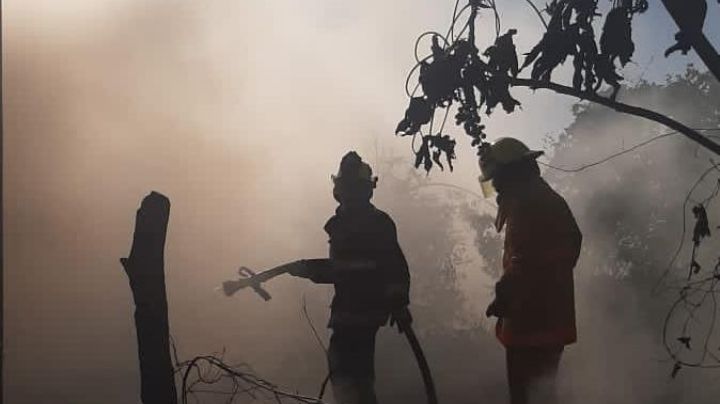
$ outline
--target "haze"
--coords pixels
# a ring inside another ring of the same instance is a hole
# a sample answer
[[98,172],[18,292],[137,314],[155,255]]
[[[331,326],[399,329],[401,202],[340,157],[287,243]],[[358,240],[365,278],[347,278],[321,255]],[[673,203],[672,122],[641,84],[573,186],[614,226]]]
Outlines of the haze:
[[[139,389],[131,294],[118,260],[129,252],[136,207],[151,189],[169,196],[172,204],[166,255],[166,269],[172,332],[184,357],[226,348],[264,374],[283,375],[303,351],[296,347],[315,343],[298,313],[301,293],[316,294],[310,308],[322,323],[329,291],[284,278],[272,285],[274,300],[270,305],[252,296],[229,300],[213,290],[241,264],[260,269],[295,258],[324,256],[327,244],[322,225],[334,210],[330,178],[345,151],[356,150],[373,164],[380,155],[411,156],[409,140],[393,137],[393,131],[406,106],[403,84],[413,61],[412,48],[416,35],[429,28],[441,30],[447,26],[454,2],[447,0],[348,1],[314,0],[298,1],[224,0],[204,1],[76,0],[68,1],[8,0],[3,3],[4,204],[5,232],[5,384],[8,403],[136,403]],[[516,136],[537,147],[569,123],[572,100],[546,94],[517,91],[524,109],[510,117],[498,110],[487,123],[489,134]],[[628,78],[658,80],[697,59],[690,57],[663,62],[661,54],[675,32],[663,10],[653,10],[639,23],[637,65],[629,67]],[[504,27],[519,29],[518,50],[527,52],[542,28],[523,2],[501,2]],[[432,179],[476,190],[477,160],[459,130],[451,129],[460,142],[455,173],[433,172]],[[468,290],[483,308],[487,298],[487,284],[477,281]],[[313,351],[308,366],[323,367],[323,356]],[[489,25],[479,28],[489,45],[493,34]],[[392,189],[382,188],[382,178],[377,197],[392,198]],[[707,21],[718,21],[718,7],[712,7]],[[712,40],[717,43],[718,28],[709,27]],[[407,256],[422,246],[405,246]],[[401,241],[406,224],[398,223]],[[500,367],[496,356],[487,363]]]

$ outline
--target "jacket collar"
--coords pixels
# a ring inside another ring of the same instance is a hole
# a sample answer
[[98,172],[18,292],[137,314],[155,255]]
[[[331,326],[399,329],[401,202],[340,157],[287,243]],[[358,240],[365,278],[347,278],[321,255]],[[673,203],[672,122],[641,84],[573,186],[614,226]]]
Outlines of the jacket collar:
[[495,227],[498,232],[502,231],[506,223],[509,214],[510,206],[521,199],[526,197],[540,187],[548,185],[541,177],[537,176],[538,177],[532,177],[522,181],[517,181],[506,184],[502,191],[498,193],[496,200],[498,207],[498,211],[495,222]]
[[375,211],[375,208],[373,204],[369,202],[357,205],[347,205],[343,204],[339,205],[336,209],[336,216],[348,216],[363,215]]

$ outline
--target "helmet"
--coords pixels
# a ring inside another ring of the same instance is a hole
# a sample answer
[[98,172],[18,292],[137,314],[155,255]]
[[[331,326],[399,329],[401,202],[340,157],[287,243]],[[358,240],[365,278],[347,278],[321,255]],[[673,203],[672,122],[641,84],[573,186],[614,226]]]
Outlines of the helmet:
[[495,143],[481,149],[480,154],[479,163],[482,174],[480,178],[481,183],[492,179],[501,167],[526,159],[535,159],[545,153],[541,151],[530,150],[524,143],[517,139],[509,137],[498,138]]
[[336,175],[332,175],[331,177],[335,183],[342,181],[353,182],[358,181],[371,183],[374,188],[378,178],[372,175],[372,169],[367,163],[363,162],[361,157],[354,151],[349,152],[342,158],[338,172]]

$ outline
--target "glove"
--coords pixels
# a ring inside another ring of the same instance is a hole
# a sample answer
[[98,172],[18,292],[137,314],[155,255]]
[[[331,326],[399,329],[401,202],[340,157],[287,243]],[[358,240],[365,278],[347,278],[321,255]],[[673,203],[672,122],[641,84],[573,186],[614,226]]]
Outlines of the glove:
[[496,298],[489,304],[486,310],[486,317],[490,317],[494,316],[500,318],[504,317],[504,311],[502,307]]
[[508,311],[508,301],[509,287],[507,279],[501,277],[501,280],[496,283],[495,288],[495,293],[496,297],[489,305],[486,310],[486,317],[494,316],[500,318],[507,317]]
[[390,327],[397,325],[399,333],[402,333],[405,327],[411,326],[413,320],[410,312],[407,306],[403,306],[403,307],[392,311],[390,318]]

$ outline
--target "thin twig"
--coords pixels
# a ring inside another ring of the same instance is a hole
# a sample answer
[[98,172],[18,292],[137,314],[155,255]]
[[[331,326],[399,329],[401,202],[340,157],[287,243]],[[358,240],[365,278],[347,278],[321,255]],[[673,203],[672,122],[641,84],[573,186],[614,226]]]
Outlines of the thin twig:
[[546,30],[548,29],[548,25],[540,10],[537,7],[532,0],[526,0],[526,1],[535,12]]
[[[658,140],[667,137],[679,134],[677,130],[660,134],[635,145],[630,148],[614,153],[599,160],[576,167],[571,168],[555,166],[538,160],[538,163],[546,167],[559,171],[569,173],[577,173],[602,164],[612,160],[618,157],[631,152]],[[720,131],[720,128],[691,128],[696,131]]]

